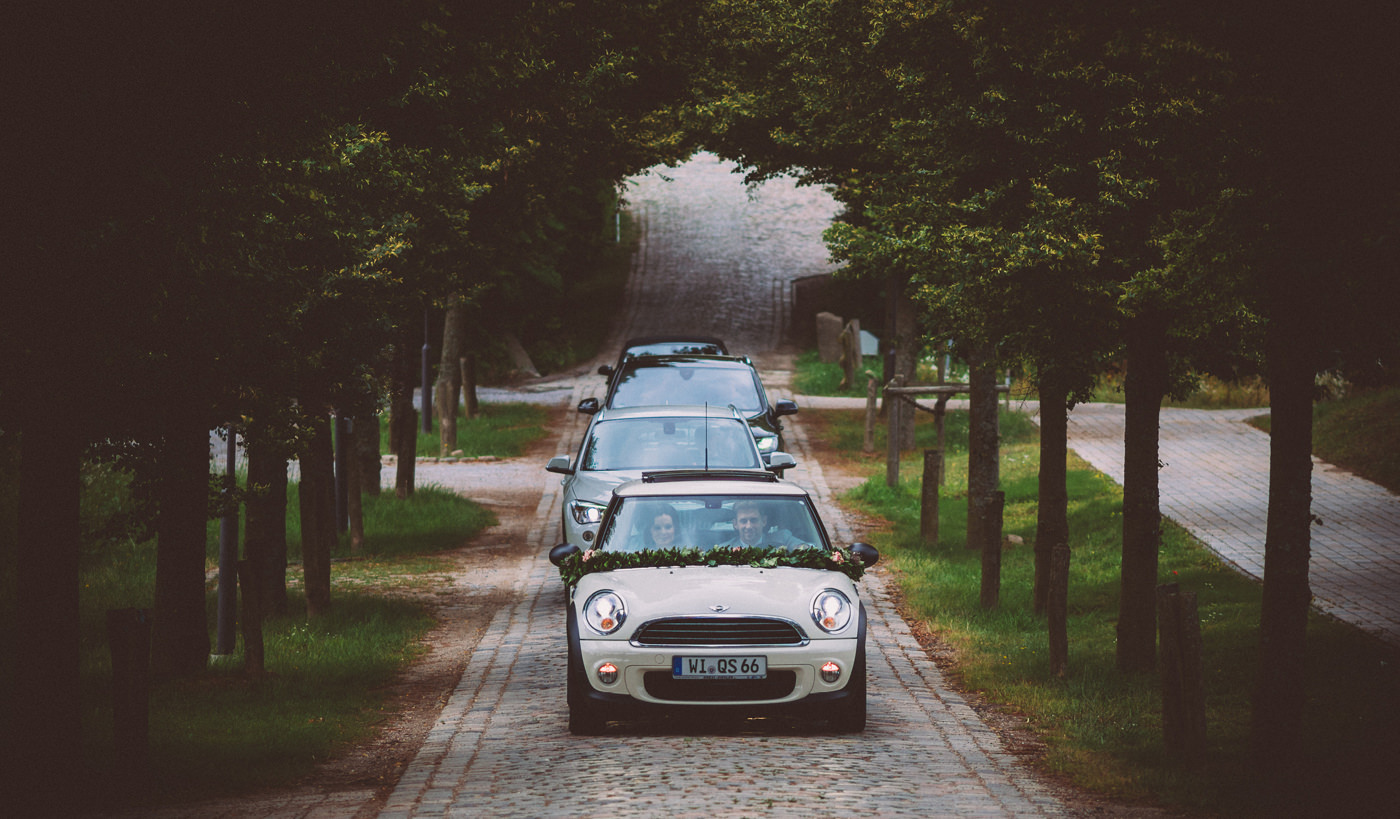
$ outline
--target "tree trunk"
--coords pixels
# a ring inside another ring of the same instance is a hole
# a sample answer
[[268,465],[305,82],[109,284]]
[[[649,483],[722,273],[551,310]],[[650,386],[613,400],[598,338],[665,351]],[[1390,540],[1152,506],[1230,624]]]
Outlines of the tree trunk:
[[377,497],[381,490],[381,450],[380,419],[378,413],[358,418],[354,437],[359,465],[361,490],[363,494]]
[[259,613],[261,618],[285,612],[287,607],[286,576],[287,457],[279,445],[272,442],[264,435],[253,432],[245,444],[248,457],[248,493],[245,506],[245,557],[256,574],[259,593]]
[[345,477],[347,514],[350,539],[350,549],[353,554],[361,554],[365,542],[362,497],[363,474],[362,469],[363,460],[360,456],[358,442],[360,435],[359,430],[367,424],[363,417],[352,418],[346,429],[347,438],[345,444],[351,455],[346,460],[347,473]]
[[316,415],[309,423],[312,433],[301,454],[301,479],[299,500],[301,520],[303,574],[308,618],[313,618],[325,613],[330,604],[330,558],[335,541],[333,455],[328,417]]
[[1166,324],[1162,316],[1150,313],[1134,318],[1129,329],[1127,351],[1123,524],[1119,619],[1117,625],[1116,665],[1123,672],[1154,672],[1156,661],[1155,593],[1161,533],[1158,475],[1158,458],[1160,406],[1165,392],[1167,365],[1165,350]]
[[1040,397],[1040,456],[1038,489],[1037,522],[1034,552],[1033,610],[1038,614],[1045,614],[1052,581],[1051,560],[1054,547],[1068,545],[1067,492],[1067,430],[1068,410],[1067,393],[1063,381],[1050,372],[1043,372],[1038,388]]
[[461,371],[463,400],[465,417],[469,419],[477,417],[479,410],[477,391],[476,358],[475,353],[466,353],[461,360]]
[[969,354],[969,408],[967,549],[982,549],[984,544],[984,525],[999,482],[999,442],[996,370],[988,348],[982,347]]
[[152,644],[152,667],[155,674],[165,676],[188,676],[203,672],[207,668],[210,646],[206,608],[206,526],[209,510],[209,455],[208,430],[193,412],[176,410],[167,426],[160,454],[159,505],[157,528],[157,566]]
[[460,360],[464,342],[466,311],[460,300],[455,299],[445,312],[443,341],[436,385],[437,407],[439,422],[441,455],[447,455],[458,448],[457,403],[461,390],[461,373]]
[[[80,538],[79,516],[81,441],[70,419],[32,416],[19,433],[19,479],[17,512],[16,587],[13,658],[22,673],[14,673],[14,686],[6,704],[5,730],[0,732],[0,783],[20,800],[15,815],[57,808],[54,800],[71,788],[73,754],[81,745],[79,574]],[[53,402],[35,401],[35,406],[56,406]]]
[[389,433],[390,450],[396,457],[395,495],[400,499],[405,499],[413,493],[414,488],[418,421],[413,402],[413,362],[408,352],[412,348],[406,343],[397,348],[395,355],[394,377],[391,394]]
[[1308,577],[1310,556],[1312,403],[1313,375],[1305,349],[1309,335],[1305,321],[1296,321],[1271,332],[1268,367],[1270,376],[1272,426],[1271,433],[1269,502],[1265,548],[1265,566],[1261,626],[1261,652],[1253,699],[1251,743],[1256,769],[1273,790],[1304,779],[1301,726],[1305,702],[1305,637],[1311,594]]
[[[895,303],[897,335],[895,361],[896,373],[903,377],[904,386],[918,384],[917,369],[921,349],[918,319],[918,305],[908,293],[906,284],[899,289]],[[900,451],[907,451],[915,448],[915,417],[919,412],[910,407],[900,414]],[[857,337],[856,344],[857,356],[859,349],[859,341]]]
[[400,499],[404,499],[413,494],[415,481],[417,416],[412,404],[412,399],[406,394],[401,394],[394,397],[391,407],[390,431],[391,445],[396,456],[395,479],[395,494]]

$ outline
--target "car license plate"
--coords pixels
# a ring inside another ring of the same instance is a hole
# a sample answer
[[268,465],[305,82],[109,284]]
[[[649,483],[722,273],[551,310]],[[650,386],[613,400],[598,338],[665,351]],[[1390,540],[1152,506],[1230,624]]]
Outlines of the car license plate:
[[673,678],[678,679],[722,680],[753,680],[766,678],[766,656],[673,656],[672,664]]

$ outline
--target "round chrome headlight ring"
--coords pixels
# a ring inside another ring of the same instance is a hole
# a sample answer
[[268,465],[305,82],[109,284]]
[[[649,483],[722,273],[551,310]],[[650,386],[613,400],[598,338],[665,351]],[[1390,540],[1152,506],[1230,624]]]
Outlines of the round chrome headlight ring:
[[839,590],[827,588],[817,594],[813,600],[811,612],[812,619],[819,628],[828,633],[840,632],[848,626],[852,618],[853,607],[846,595]]
[[583,619],[590,629],[601,635],[607,635],[616,632],[626,620],[626,607],[621,597],[611,590],[600,590],[589,597],[583,607]]

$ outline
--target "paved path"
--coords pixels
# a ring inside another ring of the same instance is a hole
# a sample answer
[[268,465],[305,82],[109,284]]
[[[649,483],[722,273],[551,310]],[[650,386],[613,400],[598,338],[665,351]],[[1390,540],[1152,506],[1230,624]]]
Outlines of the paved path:
[[[1163,514],[1189,530],[1223,560],[1251,577],[1263,580],[1268,497],[1269,436],[1244,421],[1268,410],[1202,410],[1163,408],[1160,418],[1160,501]],[[1400,648],[1400,496],[1314,457],[1312,483],[1312,511],[1321,521],[1312,528],[1310,579],[1316,608],[1362,629]],[[1069,446],[1083,459],[1121,484],[1123,479],[1124,406],[1120,404],[1080,404],[1069,415]],[[799,397],[800,406],[815,408],[864,408],[864,399]],[[1037,402],[1012,402],[1011,406],[1036,415]],[[949,408],[966,407],[966,400],[950,401]]]
[[[1068,810],[1000,745],[997,737],[946,683],[896,612],[879,567],[861,580],[870,618],[870,724],[863,735],[835,736],[793,720],[762,720],[701,726],[667,722],[614,724],[603,738],[574,737],[568,734],[564,693],[563,588],[544,553],[557,540],[560,494],[557,479],[542,472],[538,527],[530,533],[537,557],[520,572],[518,603],[498,612],[431,734],[379,815],[385,819],[421,817],[608,815],[614,817],[802,816],[1068,816]],[[800,419],[790,423],[791,448],[801,464],[787,476],[813,491],[836,538],[849,542],[854,534],[837,507],[820,465],[810,458]],[[584,422],[578,417],[566,435],[562,448],[575,447]],[[575,397],[595,394],[598,383],[584,382]]]
[[[1263,579],[1269,467],[1269,436],[1244,422],[1260,410],[1198,410],[1166,408],[1161,413],[1159,459],[1165,463],[1159,474],[1162,513],[1189,529],[1223,559],[1252,577]],[[1336,467],[1313,458],[1312,511],[1322,521],[1313,527],[1310,578],[1316,607],[1400,647],[1400,496]],[[1070,445],[1083,459],[1121,483],[1123,478],[1123,405],[1089,404],[1076,407],[1070,414]]]
[[[561,816],[606,814],[613,817],[804,816],[1066,816],[1069,810],[1000,744],[998,737],[945,682],[896,612],[880,566],[860,582],[869,609],[869,724],[863,735],[833,736],[822,727],[786,718],[698,725],[670,720],[614,724],[602,738],[573,737],[568,733],[564,689],[564,591],[545,553],[559,539],[560,483],[541,469],[537,527],[529,534],[536,558],[519,573],[517,603],[498,612],[430,736],[384,806],[383,819],[440,816]],[[829,269],[819,233],[836,208],[817,191],[772,183],[747,192],[722,163],[703,157],[665,175],[642,180],[628,196],[645,232],[629,281],[626,307],[616,323],[608,354],[627,336],[674,330],[721,335],[735,351],[778,361],[788,279]],[[855,535],[834,502],[834,491],[810,454],[800,418],[788,421],[789,447],[800,463],[787,477],[812,491],[834,536],[848,543]],[[600,392],[604,379],[584,374],[570,381],[567,405]],[[573,414],[558,451],[575,450],[587,419]],[[787,372],[764,370],[771,397],[786,397]],[[419,474],[423,480],[452,480],[450,464]],[[537,400],[553,402],[563,397],[557,391],[537,393]],[[459,487],[473,497],[490,487]]]

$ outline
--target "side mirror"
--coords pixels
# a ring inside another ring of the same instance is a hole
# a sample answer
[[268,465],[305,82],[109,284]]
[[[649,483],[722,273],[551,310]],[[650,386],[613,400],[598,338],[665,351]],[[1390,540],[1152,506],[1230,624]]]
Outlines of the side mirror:
[[600,404],[597,398],[592,397],[581,400],[577,407],[577,411],[589,415],[593,415],[600,411]]
[[781,416],[797,414],[799,412],[799,408],[795,401],[788,399],[777,400],[773,408],[776,416]]
[[549,553],[549,560],[553,565],[558,566],[568,557],[579,552],[579,548],[575,545],[570,543],[561,543],[552,548]]
[[605,364],[599,366],[597,370],[598,375],[609,377],[613,374],[613,366]]
[[864,542],[856,542],[851,544],[850,549],[852,555],[861,561],[864,566],[869,567],[875,565],[879,559],[879,554],[876,548]]
[[549,460],[546,469],[549,472],[564,475],[572,475],[576,472],[570,465],[570,460],[568,456],[555,456]]
[[770,454],[767,460],[766,469],[771,472],[781,477],[786,470],[797,465],[795,458],[787,453],[778,451]]

